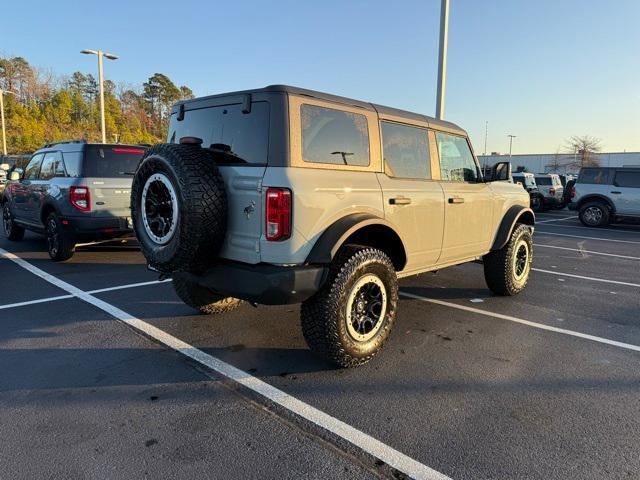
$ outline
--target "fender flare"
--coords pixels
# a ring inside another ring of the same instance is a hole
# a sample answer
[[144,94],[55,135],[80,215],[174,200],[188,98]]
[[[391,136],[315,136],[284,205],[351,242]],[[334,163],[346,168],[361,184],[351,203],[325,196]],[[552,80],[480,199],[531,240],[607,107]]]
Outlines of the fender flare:
[[[393,226],[387,221],[372,214],[362,213],[356,213],[341,218],[328,227],[320,236],[315,243],[307,257],[306,262],[312,264],[327,264],[331,262],[340,248],[349,237],[362,228],[373,225],[379,225],[389,228],[400,240],[401,237]],[[406,250],[404,253],[406,259]]]
[[509,208],[502,219],[495,238],[491,248],[492,251],[499,250],[505,246],[509,239],[515,225],[520,220],[524,223],[530,225],[532,229],[535,223],[535,216],[533,212],[530,208],[519,205],[514,205]]
[[43,218],[43,212],[46,210],[52,210],[56,212],[60,217],[61,213],[55,201],[49,197],[45,199],[40,210],[39,216],[42,223],[44,225],[46,221],[46,218]]

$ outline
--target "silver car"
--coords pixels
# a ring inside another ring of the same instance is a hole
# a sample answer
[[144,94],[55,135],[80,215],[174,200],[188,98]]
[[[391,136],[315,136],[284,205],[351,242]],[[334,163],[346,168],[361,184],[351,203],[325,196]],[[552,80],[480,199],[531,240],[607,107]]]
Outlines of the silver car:
[[592,167],[581,169],[578,179],[575,184],[575,194],[572,201],[569,205],[569,209],[578,211],[580,220],[585,226],[594,227],[601,227],[613,222],[629,220],[640,221],[640,167]]
[[547,208],[564,208],[563,199],[564,190],[559,175],[549,173],[547,174],[536,174],[535,179],[538,190],[543,197],[544,207]]
[[22,240],[26,229],[46,235],[49,255],[55,261],[67,260],[73,255],[76,243],[110,239],[133,234],[129,199],[133,174],[144,152],[144,147],[132,145],[89,144],[83,141],[69,141],[49,144],[34,153],[24,171],[10,171],[9,181],[2,195],[3,223],[5,234],[11,240]]

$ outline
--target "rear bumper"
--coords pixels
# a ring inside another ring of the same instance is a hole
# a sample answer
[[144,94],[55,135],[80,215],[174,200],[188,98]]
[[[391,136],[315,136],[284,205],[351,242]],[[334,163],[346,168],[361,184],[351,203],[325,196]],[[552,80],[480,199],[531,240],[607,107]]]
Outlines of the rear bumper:
[[261,304],[272,305],[290,304],[299,303],[309,298],[319,290],[325,279],[328,269],[321,266],[281,266],[266,264],[249,265],[241,263],[230,262],[218,265],[201,275],[196,275],[184,272],[175,273],[174,277],[190,281],[207,288],[217,293]]
[[89,239],[102,239],[115,238],[133,234],[133,229],[129,226],[127,217],[109,217],[105,218],[87,217],[62,217],[62,222],[65,229],[78,237]]

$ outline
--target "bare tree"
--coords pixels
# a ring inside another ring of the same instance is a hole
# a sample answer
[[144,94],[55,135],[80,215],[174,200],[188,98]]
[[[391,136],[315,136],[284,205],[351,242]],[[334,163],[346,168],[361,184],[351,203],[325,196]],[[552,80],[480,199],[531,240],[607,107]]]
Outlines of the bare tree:
[[568,161],[566,165],[574,170],[578,170],[583,167],[596,166],[600,166],[600,161],[597,155],[597,153],[601,151],[601,139],[596,138],[589,135],[579,136],[574,135],[566,141],[566,149],[568,153],[573,154],[573,158]]

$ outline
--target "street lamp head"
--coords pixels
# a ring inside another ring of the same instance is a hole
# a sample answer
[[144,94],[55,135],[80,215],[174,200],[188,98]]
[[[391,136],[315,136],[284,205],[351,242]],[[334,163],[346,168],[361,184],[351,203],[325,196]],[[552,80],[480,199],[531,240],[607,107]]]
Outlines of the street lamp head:
[[83,51],[82,49],[80,53],[85,54],[93,54],[97,55],[98,53],[98,52],[94,50],[84,49]]
[[109,53],[105,53],[102,55],[108,59],[113,60],[117,60],[119,57],[116,55]]

